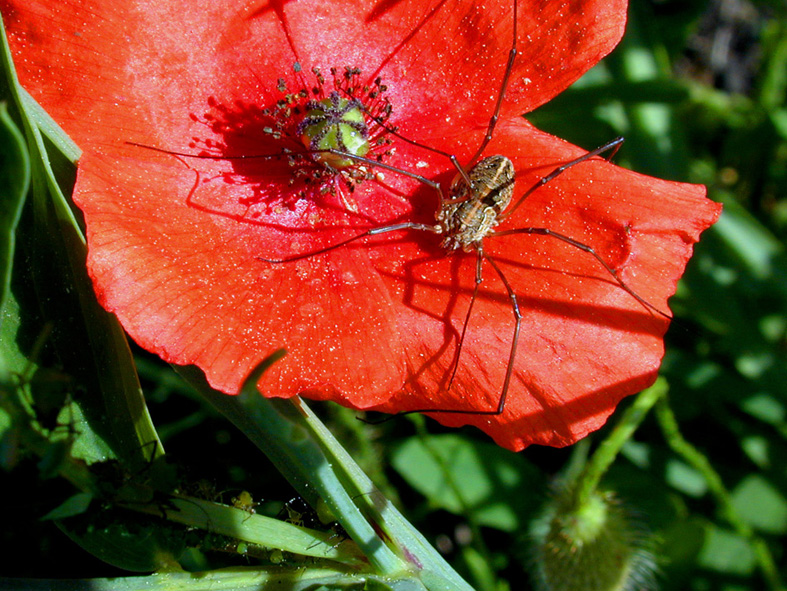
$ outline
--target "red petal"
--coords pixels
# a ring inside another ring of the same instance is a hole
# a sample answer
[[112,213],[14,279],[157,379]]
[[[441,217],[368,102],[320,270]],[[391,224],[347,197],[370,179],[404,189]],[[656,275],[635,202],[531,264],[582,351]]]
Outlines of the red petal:
[[[189,113],[203,114],[210,95],[229,105],[234,99],[265,106],[278,99],[276,79],[301,80],[293,71],[296,63],[306,72],[319,65],[326,73],[330,67],[359,66],[370,79],[380,75],[388,85],[395,111],[391,122],[407,135],[432,146],[473,127],[477,132],[468,146],[450,144],[459,159],[470,157],[482,137],[498,93],[511,43],[512,1],[495,0],[482,6],[461,0],[378,1],[362,0],[269,0],[242,5],[230,1],[202,3],[140,0],[132,5],[99,0],[51,2],[40,0],[0,0],[21,80],[84,150],[136,141],[174,149],[184,149],[193,134],[206,135],[188,118]],[[613,48],[624,33],[626,0],[569,0],[537,3],[520,1],[518,24],[518,52],[501,115],[517,115],[536,108],[566,88]]]
[[[100,299],[140,344],[174,363],[199,365],[214,387],[233,394],[256,362],[283,345],[290,351],[261,381],[266,396],[290,396],[305,390],[312,398],[333,399],[358,408],[488,408],[496,406],[508,357],[513,314],[502,285],[488,266],[452,390],[443,391],[472,290],[475,262],[472,254],[447,257],[432,234],[386,234],[295,263],[273,264],[258,260],[316,249],[393,219],[432,223],[436,200],[434,191],[405,176],[385,171],[382,183],[367,182],[346,198],[313,192],[299,199],[287,183],[293,174],[284,162],[267,160],[221,161],[181,159],[126,144],[130,141],[186,152],[191,140],[233,142],[234,153],[266,152],[266,141],[254,117],[256,106],[270,106],[282,96],[275,80],[285,78],[290,89],[309,82],[311,76],[293,73],[293,68],[360,66],[372,78],[379,73],[391,88],[392,121],[412,137],[466,159],[478,148],[503,74],[511,25],[509,1],[476,10],[470,2],[270,2],[238,8],[237,2],[188,3],[141,1],[130,7],[104,2],[43,3],[2,2],[22,82],[84,148],[75,195],[88,224],[89,265]],[[619,399],[651,383],[658,365],[666,322],[652,315],[614,283],[591,257],[552,238],[508,235],[485,243],[519,296],[524,320],[513,385],[503,417],[434,415],[446,424],[475,423],[513,450],[533,442],[567,445],[602,423]],[[702,198],[702,189],[638,176],[603,163],[584,163],[532,195],[506,226],[545,226],[594,246],[646,300],[663,310],[700,231],[715,220],[718,208]],[[624,19],[621,3],[572,1],[520,7],[520,51],[500,125],[490,149],[512,156],[520,173],[517,189],[582,152],[537,132],[509,115],[539,105],[573,81],[618,42]],[[454,173],[444,157],[399,141],[389,163],[445,183]],[[210,119],[217,114],[237,127],[219,134]]]

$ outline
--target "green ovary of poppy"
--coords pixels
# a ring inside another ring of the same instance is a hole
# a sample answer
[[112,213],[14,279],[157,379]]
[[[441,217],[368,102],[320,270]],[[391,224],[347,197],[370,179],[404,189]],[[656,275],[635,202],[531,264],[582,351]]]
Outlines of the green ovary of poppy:
[[[362,109],[359,102],[333,96],[310,104],[310,109],[300,127],[301,140],[306,147],[312,150],[335,150],[363,158],[369,151],[368,133]],[[335,169],[341,169],[360,163],[356,160],[339,154],[327,152],[321,152],[314,155],[316,159]]]

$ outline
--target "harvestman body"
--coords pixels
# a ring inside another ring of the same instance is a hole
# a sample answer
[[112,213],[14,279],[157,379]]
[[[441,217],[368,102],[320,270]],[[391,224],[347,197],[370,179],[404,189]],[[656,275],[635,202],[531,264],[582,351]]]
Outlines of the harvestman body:
[[[623,138],[618,138],[559,167],[538,181],[514,201],[515,169],[510,159],[500,154],[479,159],[492,138],[517,54],[517,0],[513,1],[513,36],[507,63],[494,111],[481,144],[470,162],[476,163],[467,168],[461,166],[455,156],[408,139],[376,118],[360,103],[362,111],[390,134],[414,146],[440,154],[450,159],[458,172],[446,195],[440,184],[423,176],[356,154],[335,148],[313,149],[308,152],[323,160],[328,156],[351,160],[356,163],[386,170],[412,178],[433,188],[439,196],[439,209],[436,213],[435,224],[404,222],[376,227],[327,247],[318,250],[276,259],[257,257],[262,262],[281,264],[318,256],[369,236],[400,231],[426,232],[442,236],[441,246],[449,251],[459,250],[476,253],[475,285],[453,362],[448,388],[450,388],[458,367],[465,336],[483,277],[483,262],[488,261],[506,288],[514,318],[514,326],[506,372],[497,406],[493,409],[413,409],[399,414],[422,412],[479,415],[500,415],[504,410],[514,368],[521,325],[521,315],[515,292],[502,270],[484,251],[484,239],[516,234],[544,235],[557,239],[593,256],[620,287],[644,307],[648,312],[671,318],[646,301],[629,287],[618,274],[592,247],[546,228],[529,227],[495,231],[495,227],[507,218],[536,190],[554,179],[567,169],[606,152],[614,154],[623,142]],[[147,148],[180,156],[219,159],[270,157],[276,156],[197,156],[134,144]]]

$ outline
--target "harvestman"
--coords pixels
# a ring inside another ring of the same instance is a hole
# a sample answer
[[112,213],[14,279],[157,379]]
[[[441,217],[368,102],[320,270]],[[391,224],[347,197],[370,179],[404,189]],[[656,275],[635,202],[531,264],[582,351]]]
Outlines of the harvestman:
[[[440,184],[423,176],[341,149],[332,148],[312,149],[305,153],[316,155],[329,155],[403,175],[418,181],[434,189],[439,196],[439,208],[435,216],[436,224],[402,222],[375,227],[334,244],[317,250],[276,259],[257,257],[260,261],[276,264],[292,262],[317,256],[370,236],[401,231],[426,232],[443,236],[441,246],[449,252],[459,250],[476,253],[475,285],[452,364],[451,376],[448,383],[449,391],[457,371],[466,333],[483,278],[483,264],[486,260],[499,277],[507,292],[515,322],[505,376],[497,406],[489,410],[447,409],[413,409],[398,414],[427,413],[461,414],[499,416],[504,410],[514,369],[522,318],[514,289],[497,263],[485,253],[483,239],[518,234],[541,235],[557,239],[594,257],[619,286],[649,312],[671,319],[632,290],[613,268],[590,246],[547,228],[529,227],[495,231],[495,227],[512,215],[533,192],[553,180],[569,168],[607,152],[613,157],[624,140],[620,137],[558,167],[535,183],[513,202],[515,169],[510,159],[502,154],[480,158],[493,136],[517,54],[517,30],[518,2],[514,0],[512,43],[493,114],[489,121],[485,135],[470,162],[476,163],[464,168],[454,155],[417,142],[402,135],[369,112],[363,104],[356,100],[352,103],[388,133],[416,147],[437,153],[449,159],[458,172],[446,195]],[[179,156],[224,160],[262,158],[281,158],[283,154],[229,156],[197,155],[170,151],[129,142],[134,145]],[[339,146],[344,147],[340,138]]]

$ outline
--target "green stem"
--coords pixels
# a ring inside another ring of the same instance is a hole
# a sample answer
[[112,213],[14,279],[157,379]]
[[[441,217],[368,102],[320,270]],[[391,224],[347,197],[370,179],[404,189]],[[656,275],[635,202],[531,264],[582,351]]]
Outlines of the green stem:
[[712,466],[709,460],[695,447],[684,439],[679,430],[678,422],[665,396],[656,407],[656,415],[665,438],[671,449],[690,465],[702,474],[719,507],[721,516],[727,521],[738,534],[748,540],[754,551],[756,559],[769,586],[774,591],[780,591],[785,590],[772,555],[767,545],[740,516],[734,507],[731,496],[718,473]]
[[600,445],[585,467],[577,482],[576,497],[577,506],[583,506],[595,492],[602,478],[616,458],[622,447],[631,437],[655,403],[667,394],[668,388],[667,381],[663,378],[659,378],[652,386],[639,394],[632,405],[626,410],[620,421],[613,430]]

